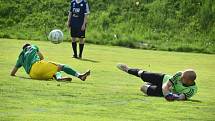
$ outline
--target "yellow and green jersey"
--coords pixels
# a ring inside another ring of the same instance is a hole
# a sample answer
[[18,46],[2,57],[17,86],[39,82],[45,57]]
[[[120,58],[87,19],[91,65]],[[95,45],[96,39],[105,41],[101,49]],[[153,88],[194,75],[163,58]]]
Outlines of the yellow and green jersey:
[[178,72],[173,76],[169,75],[165,75],[163,79],[163,84],[168,81],[170,81],[172,83],[172,87],[171,92],[178,94],[182,94],[182,93],[187,97],[185,98],[189,98],[193,96],[197,91],[197,87],[195,83],[192,85],[188,86],[183,84],[181,80],[182,72]]
[[39,49],[36,45],[33,45],[26,47],[20,54],[16,63],[15,67],[19,68],[23,66],[25,70],[29,75],[30,71],[30,70],[32,66],[35,62],[40,61],[40,58],[38,54],[36,53],[40,50]]

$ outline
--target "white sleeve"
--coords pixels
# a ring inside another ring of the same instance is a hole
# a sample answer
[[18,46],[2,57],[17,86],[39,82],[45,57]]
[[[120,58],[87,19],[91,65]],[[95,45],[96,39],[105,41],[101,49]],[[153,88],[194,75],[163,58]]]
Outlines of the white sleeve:
[[88,2],[86,2],[86,9],[85,14],[89,14],[90,12]]

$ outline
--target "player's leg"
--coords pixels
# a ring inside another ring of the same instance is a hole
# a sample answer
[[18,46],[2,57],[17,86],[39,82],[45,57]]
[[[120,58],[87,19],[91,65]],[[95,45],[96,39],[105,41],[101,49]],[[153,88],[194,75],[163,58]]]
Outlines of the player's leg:
[[84,45],[85,39],[84,41],[85,35],[85,30],[83,31],[80,30],[79,36],[80,40],[79,47],[79,58],[82,58],[83,48],[84,50]]
[[154,85],[157,85],[163,82],[164,74],[159,73],[155,73],[149,72],[134,68],[131,68],[124,64],[118,64],[117,66],[119,69],[132,75],[134,75],[141,78],[144,82],[148,82]]
[[73,57],[76,58],[77,58],[77,45],[76,38],[74,37],[72,37],[72,43],[73,53]]
[[54,76],[54,78],[58,81],[65,81],[67,82],[70,81],[68,82],[72,81],[72,78],[68,77],[62,77],[62,76],[61,72],[56,72]]
[[137,69],[131,68],[124,64],[117,64],[117,68],[125,72],[136,76],[139,77],[138,73],[140,69]]
[[148,95],[149,96],[163,96],[162,89],[162,84],[156,85],[143,84],[145,85],[141,86],[140,90],[144,93]]
[[139,77],[145,82],[147,82],[146,84],[141,87],[141,91],[146,94],[150,96],[163,96],[162,90],[162,86],[164,75],[164,74],[157,73],[153,73],[145,71],[139,69],[135,69],[131,68],[129,70],[128,68],[128,73]]
[[80,38],[79,49],[79,58],[82,58],[82,55],[84,47],[84,38]]
[[77,34],[77,29],[75,28],[71,28],[70,32],[72,40],[72,43],[73,55],[74,58],[77,58],[77,44],[76,40]]
[[87,80],[86,79],[90,74],[90,70],[86,71],[85,73],[81,74],[67,65],[59,65],[58,67],[58,71],[63,71],[68,74],[76,77],[82,80],[83,81]]
[[163,96],[162,90],[162,86],[164,75],[164,74],[157,73],[153,73],[145,71],[139,69],[131,68],[124,64],[118,64],[117,66],[119,69],[132,75],[134,75],[141,78],[144,82],[148,82],[147,83],[143,85],[140,89],[142,92],[150,96]]
[[138,72],[138,76],[141,77],[141,78],[143,81],[151,83],[153,85],[155,85],[162,86],[163,80],[165,74],[160,73],[146,72],[148,71],[139,70]]
[[140,87],[140,91],[141,91],[146,94],[147,94],[147,91],[150,85],[146,84],[145,84]]
[[40,61],[39,61],[34,64],[33,65],[31,69],[30,74],[29,74],[32,79],[46,80],[55,78],[58,81],[70,81],[73,79],[69,77],[62,77],[61,73],[57,70],[59,70],[59,64],[57,64],[53,62],[43,61],[44,60]]
[[53,78],[55,74],[55,72],[56,74],[58,70],[58,66],[57,64],[42,60],[40,61],[39,61],[33,64],[31,68],[31,70],[29,74],[31,78],[35,79],[44,80],[53,79]]

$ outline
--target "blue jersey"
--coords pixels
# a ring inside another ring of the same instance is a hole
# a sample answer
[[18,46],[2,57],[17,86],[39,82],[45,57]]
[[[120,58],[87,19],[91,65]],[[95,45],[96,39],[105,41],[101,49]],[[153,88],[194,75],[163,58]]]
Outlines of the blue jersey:
[[83,24],[84,20],[85,14],[89,14],[89,8],[88,4],[86,0],[80,0],[80,2],[76,2],[79,0],[72,0],[71,3],[70,7],[71,17],[71,24],[72,28],[81,28]]

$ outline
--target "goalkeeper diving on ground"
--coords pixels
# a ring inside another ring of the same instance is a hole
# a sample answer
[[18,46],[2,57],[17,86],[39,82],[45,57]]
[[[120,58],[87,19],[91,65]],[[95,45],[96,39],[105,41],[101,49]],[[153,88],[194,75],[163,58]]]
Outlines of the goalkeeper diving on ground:
[[197,87],[195,82],[196,78],[196,74],[194,70],[190,69],[186,69],[188,70],[178,72],[173,76],[166,74],[158,73],[154,73],[139,69],[135,68],[128,67],[127,65],[123,64],[119,64],[118,63],[117,68],[129,74],[134,75],[141,78],[145,83],[140,89],[141,91],[149,96],[164,96],[166,100],[170,101],[179,100],[186,100],[192,97],[197,91]]

